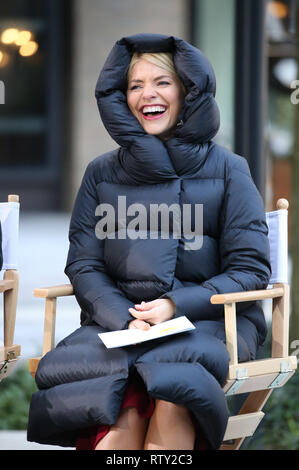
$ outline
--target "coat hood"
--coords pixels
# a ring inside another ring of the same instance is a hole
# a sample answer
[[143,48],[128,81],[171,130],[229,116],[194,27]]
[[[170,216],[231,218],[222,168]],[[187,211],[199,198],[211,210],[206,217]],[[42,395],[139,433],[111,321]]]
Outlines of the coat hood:
[[[216,135],[220,124],[219,112],[215,99],[216,83],[213,68],[201,51],[177,37],[151,34],[140,34],[123,38],[116,42],[105,63],[98,79],[95,93],[101,118],[110,136],[123,148],[130,149],[130,153],[134,155],[135,160],[130,163],[130,156],[126,161],[126,167],[139,181],[145,171],[151,172],[155,166],[154,155],[159,155],[154,180],[172,178],[177,175],[195,168],[198,163],[198,145],[207,143]],[[173,137],[163,144],[157,137],[147,134],[129,109],[126,98],[127,80],[127,73],[133,52],[172,52],[176,70],[187,91],[184,104],[178,120],[178,124]],[[184,144],[196,145],[196,153],[189,150],[184,157],[184,164],[182,168],[182,153]],[[179,146],[180,150],[178,158],[173,155]],[[143,164],[139,167],[135,165],[138,160]]]

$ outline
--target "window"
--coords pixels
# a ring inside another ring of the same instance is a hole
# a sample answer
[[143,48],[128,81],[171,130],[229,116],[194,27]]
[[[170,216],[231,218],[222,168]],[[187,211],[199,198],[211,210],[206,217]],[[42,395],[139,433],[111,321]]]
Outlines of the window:
[[65,104],[64,93],[66,82],[66,28],[68,9],[66,0],[11,0],[0,3],[0,79],[5,88],[5,102],[0,107],[0,139],[1,143],[0,166],[0,196],[6,198],[7,192],[19,192],[24,208],[58,208],[60,203],[58,195],[61,184],[61,173],[64,141],[63,118]]
[[296,106],[292,103],[291,98],[292,91],[291,84],[297,77],[297,64],[295,54],[296,4],[296,0],[286,0],[284,1],[268,1],[266,12],[266,29],[267,37],[269,69],[268,70],[268,91],[269,95],[268,104],[268,138],[270,157],[272,169],[273,203],[280,197],[284,196],[290,200],[291,199],[290,188],[291,161],[294,149],[295,131],[295,120]]
[[211,63],[214,69],[216,78],[216,101],[220,111],[221,121],[221,125],[217,135],[214,140],[220,144],[232,149],[234,145],[234,92],[235,82],[234,78],[235,70],[235,0],[195,0],[193,8],[194,10],[193,26],[194,32],[194,45],[200,49],[207,57]]

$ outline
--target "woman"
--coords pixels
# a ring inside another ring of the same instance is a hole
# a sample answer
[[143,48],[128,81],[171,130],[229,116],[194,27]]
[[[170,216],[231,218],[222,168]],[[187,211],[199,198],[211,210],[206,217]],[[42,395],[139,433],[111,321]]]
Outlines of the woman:
[[[115,44],[101,72],[95,91],[100,113],[107,130],[120,147],[92,161],[87,168],[74,207],[70,228],[70,246],[66,269],[82,311],[80,328],[62,341],[41,360],[36,377],[39,391],[33,395],[29,417],[28,440],[80,448],[85,436],[94,449],[198,449],[197,437],[202,434],[207,448],[218,449],[222,442],[228,419],[228,412],[222,387],[227,375],[229,359],[225,344],[223,307],[210,304],[210,297],[216,293],[266,288],[270,273],[267,232],[262,201],[253,183],[245,160],[211,141],[219,129],[219,115],[215,99],[215,80],[212,67],[200,51],[180,39],[159,35],[138,35],[121,39]],[[97,336],[99,332],[133,328],[147,329],[151,325],[186,314],[197,329],[185,333],[122,348],[106,349]],[[255,303],[243,303],[238,310],[238,352],[240,361],[253,359],[267,334],[262,309]],[[178,237],[177,211],[173,213],[166,233],[162,221],[151,230],[150,208],[163,205],[168,208],[183,209],[179,212],[187,217],[178,224],[184,228]],[[138,227],[134,217],[145,208],[147,226]],[[104,219],[109,206],[118,212],[113,220]],[[203,209],[203,226],[197,224],[197,211]]]

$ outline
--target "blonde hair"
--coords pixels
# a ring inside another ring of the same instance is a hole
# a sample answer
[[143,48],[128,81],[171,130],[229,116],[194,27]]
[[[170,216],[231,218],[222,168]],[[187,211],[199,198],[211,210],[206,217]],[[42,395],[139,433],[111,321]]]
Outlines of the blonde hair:
[[176,76],[182,87],[185,94],[186,92],[185,87],[177,73],[174,64],[172,54],[163,52],[155,53],[143,53],[135,52],[132,57],[128,70],[127,75],[127,79],[129,82],[130,75],[133,67],[139,60],[143,59],[159,67],[164,69],[168,72]]

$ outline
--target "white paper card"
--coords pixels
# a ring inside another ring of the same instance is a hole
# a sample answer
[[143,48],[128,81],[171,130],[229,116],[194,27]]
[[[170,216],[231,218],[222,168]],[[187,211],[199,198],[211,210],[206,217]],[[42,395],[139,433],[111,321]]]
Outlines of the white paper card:
[[125,346],[134,344],[163,337],[170,335],[185,332],[196,328],[188,319],[185,315],[177,318],[166,321],[150,327],[150,330],[129,329],[103,333],[99,334],[98,335],[107,348],[112,348]]
[[270,245],[270,258],[272,273],[268,284],[283,283],[288,283],[288,215],[288,211],[284,209],[279,210],[266,213],[266,219],[269,230],[268,236]]
[[18,250],[19,228],[19,210],[20,204],[17,202],[8,202],[4,203],[0,203],[0,217],[2,233],[2,243],[3,263],[2,270],[13,269],[18,269]]

